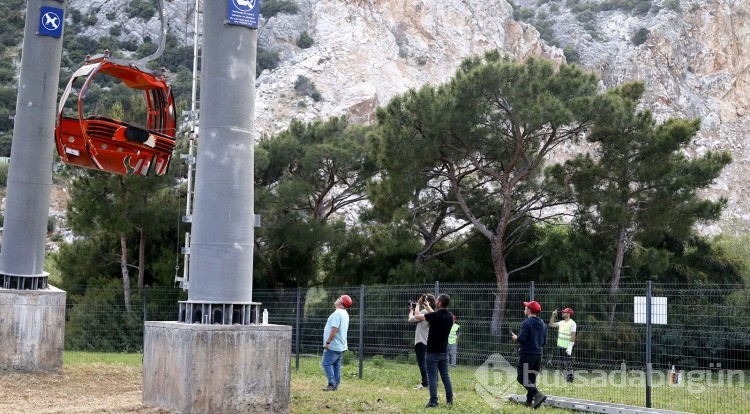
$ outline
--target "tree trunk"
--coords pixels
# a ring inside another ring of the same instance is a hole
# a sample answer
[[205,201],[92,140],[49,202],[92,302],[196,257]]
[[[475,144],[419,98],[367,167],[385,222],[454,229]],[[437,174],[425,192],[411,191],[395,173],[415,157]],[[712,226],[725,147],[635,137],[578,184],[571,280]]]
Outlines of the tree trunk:
[[129,277],[129,273],[127,265],[127,248],[126,235],[124,232],[120,232],[121,252],[121,258],[120,262],[123,281],[124,297],[125,307],[127,312],[130,312],[132,310],[131,301],[131,290]]
[[146,238],[143,228],[139,229],[140,237],[139,249],[138,260],[139,265],[138,268],[138,277],[137,286],[140,292],[144,289],[145,267],[145,260]]
[[612,326],[614,322],[614,318],[616,313],[617,295],[619,288],[622,270],[622,265],[624,260],[624,256],[626,248],[626,225],[621,225],[618,230],[616,245],[616,254],[610,288],[610,311],[608,317],[610,326]]
[[501,336],[508,294],[508,272],[504,261],[503,248],[503,244],[501,239],[496,237],[491,241],[492,258],[496,276],[498,291],[495,300],[495,304],[491,324],[491,335],[497,337]]

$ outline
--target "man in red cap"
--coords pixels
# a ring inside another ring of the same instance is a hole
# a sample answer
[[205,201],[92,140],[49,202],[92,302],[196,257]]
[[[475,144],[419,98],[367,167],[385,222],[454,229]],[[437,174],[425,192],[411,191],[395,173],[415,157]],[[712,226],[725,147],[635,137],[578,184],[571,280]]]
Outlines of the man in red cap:
[[541,364],[543,353],[543,348],[546,342],[546,333],[547,327],[544,323],[538,316],[541,311],[541,305],[535,301],[522,303],[525,305],[524,314],[526,317],[521,326],[520,333],[517,335],[511,331],[511,339],[519,344],[519,361],[517,369],[517,381],[524,386],[527,391],[526,405],[537,409],[547,398],[544,394],[539,391],[536,386],[536,380],[541,368]]
[[576,336],[577,326],[575,322],[572,318],[574,311],[569,307],[562,310],[562,316],[563,320],[556,322],[557,308],[552,312],[549,323],[549,327],[558,329],[557,349],[563,363],[567,382],[573,382],[574,378],[572,367],[572,350],[576,340]]
[[347,341],[347,334],[349,322],[349,316],[346,309],[352,306],[352,299],[347,295],[341,295],[334,303],[335,310],[328,318],[323,334],[324,348],[321,364],[327,378],[328,384],[322,391],[336,391],[340,383],[341,377],[342,356],[344,351],[348,350]]

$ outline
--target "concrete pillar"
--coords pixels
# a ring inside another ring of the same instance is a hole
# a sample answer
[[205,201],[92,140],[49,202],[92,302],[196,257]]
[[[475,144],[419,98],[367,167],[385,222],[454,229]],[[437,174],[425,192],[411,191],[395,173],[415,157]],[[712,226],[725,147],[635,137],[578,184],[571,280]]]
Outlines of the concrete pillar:
[[228,414],[245,413],[289,413],[290,361],[292,331],[290,326],[272,325],[220,325],[188,324],[177,322],[146,322],[144,335],[143,384],[143,403],[175,410],[184,413]]
[[66,293],[49,285],[48,289],[38,290],[22,290],[0,289],[0,371],[41,372],[59,372],[62,367]]

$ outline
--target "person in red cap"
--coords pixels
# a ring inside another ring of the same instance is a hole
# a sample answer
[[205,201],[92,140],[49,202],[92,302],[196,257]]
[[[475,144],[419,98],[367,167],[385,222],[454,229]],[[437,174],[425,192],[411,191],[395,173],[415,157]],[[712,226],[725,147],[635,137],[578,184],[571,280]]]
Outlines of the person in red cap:
[[557,349],[563,363],[567,382],[574,382],[574,377],[572,367],[572,350],[576,340],[576,336],[577,326],[575,322],[572,318],[574,311],[569,307],[562,310],[562,320],[556,323],[557,309],[552,312],[549,323],[549,327],[558,329]]
[[327,378],[328,384],[322,391],[336,391],[340,383],[343,352],[348,349],[347,342],[347,336],[349,321],[349,316],[346,309],[352,306],[352,299],[347,295],[341,295],[334,303],[335,310],[329,317],[323,332],[324,349],[321,364]]
[[511,339],[519,344],[519,361],[517,369],[517,381],[527,390],[526,401],[526,405],[537,409],[547,398],[544,394],[539,391],[536,386],[536,380],[541,368],[541,364],[543,353],[543,348],[546,342],[546,335],[547,327],[544,323],[538,316],[541,311],[541,305],[537,301],[523,302],[525,319],[521,326],[520,333],[517,335],[511,331]]

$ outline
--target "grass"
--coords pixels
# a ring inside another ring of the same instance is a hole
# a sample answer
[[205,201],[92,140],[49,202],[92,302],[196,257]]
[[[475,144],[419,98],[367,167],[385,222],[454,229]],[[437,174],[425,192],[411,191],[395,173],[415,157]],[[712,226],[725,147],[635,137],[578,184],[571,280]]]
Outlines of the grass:
[[[359,379],[359,365],[352,353],[346,353],[339,390],[335,392],[320,391],[326,384],[318,356],[301,356],[298,371],[294,355],[291,362],[290,412],[294,414],[347,413],[397,413],[422,411],[430,396],[426,389],[413,390],[413,386],[420,382],[416,364],[393,361],[377,356],[364,360],[363,376]],[[738,407],[750,405],[750,387],[745,377],[733,377],[732,386],[726,388],[727,376],[706,373],[683,379],[682,386],[663,384],[659,378],[667,373],[655,372],[652,384],[652,407],[700,414],[737,412]],[[522,394],[524,389],[515,382],[515,373],[512,369],[483,371],[472,366],[459,366],[451,369],[455,403],[451,413],[528,413],[529,409],[519,404],[496,399],[497,395]],[[574,384],[565,383],[561,375],[550,370],[544,372],[539,381],[541,390],[549,395],[564,396],[588,400],[645,406],[645,380],[637,371],[624,376],[619,371],[608,375],[593,373],[578,373]],[[63,358],[66,365],[89,364],[115,364],[136,367],[142,365],[142,354],[76,352],[66,351]],[[441,407],[434,412],[446,412],[443,387],[440,383],[439,392]],[[547,406],[543,412],[552,414],[571,412]]]
[[[320,392],[326,381],[319,363],[319,357],[300,358],[299,372],[292,360],[291,412],[296,414],[317,413],[397,413],[422,411],[429,397],[428,391],[411,389],[420,381],[417,365],[391,361],[376,357],[366,360],[363,367],[363,379],[359,378],[358,362],[353,360],[343,366],[342,383],[337,392]],[[655,372],[652,383],[652,407],[699,414],[738,412],[738,407],[750,405],[750,387],[744,377],[729,387],[722,386],[727,382],[716,374],[707,376],[695,375],[692,382],[686,381],[677,386],[659,382],[660,375],[665,376],[665,372]],[[519,404],[495,399],[496,395],[523,394],[524,390],[515,380],[515,371],[498,370],[484,376],[477,367],[459,366],[450,370],[456,403],[451,413],[529,413],[529,409]],[[645,407],[645,380],[637,371],[624,376],[618,372],[609,374],[579,373],[576,380],[572,385],[565,382],[562,375],[546,370],[538,382],[544,394]],[[544,406],[544,413],[570,413],[570,411]],[[444,392],[441,384],[439,390],[440,401],[444,404]],[[444,407],[435,412],[448,412]]]
[[135,367],[140,367],[143,361],[143,357],[142,353],[115,353],[95,352],[73,351],[63,351],[63,365],[80,364],[90,364],[94,363],[101,364],[114,364]]
[[[294,359],[292,363],[292,385],[290,410],[292,414],[349,413],[389,413],[424,412],[424,407],[430,397],[427,389],[412,390],[419,381],[419,373],[416,365],[395,362],[376,357],[365,361],[363,369],[363,379],[358,378],[359,369],[357,361],[352,360],[342,368],[342,382],[337,392],[321,392],[326,383],[319,357],[301,357],[299,371],[295,370]],[[470,413],[474,414],[497,413],[499,401],[490,396],[495,409],[476,393],[474,377],[476,367],[459,367],[451,370],[455,403],[451,413]],[[529,408],[513,403],[504,403],[500,412],[507,413],[528,413]],[[441,383],[439,389],[440,407],[433,412],[449,412],[444,406],[444,390]],[[568,413],[570,411],[547,407],[545,413]],[[517,392],[522,392],[522,388],[518,386]]]

